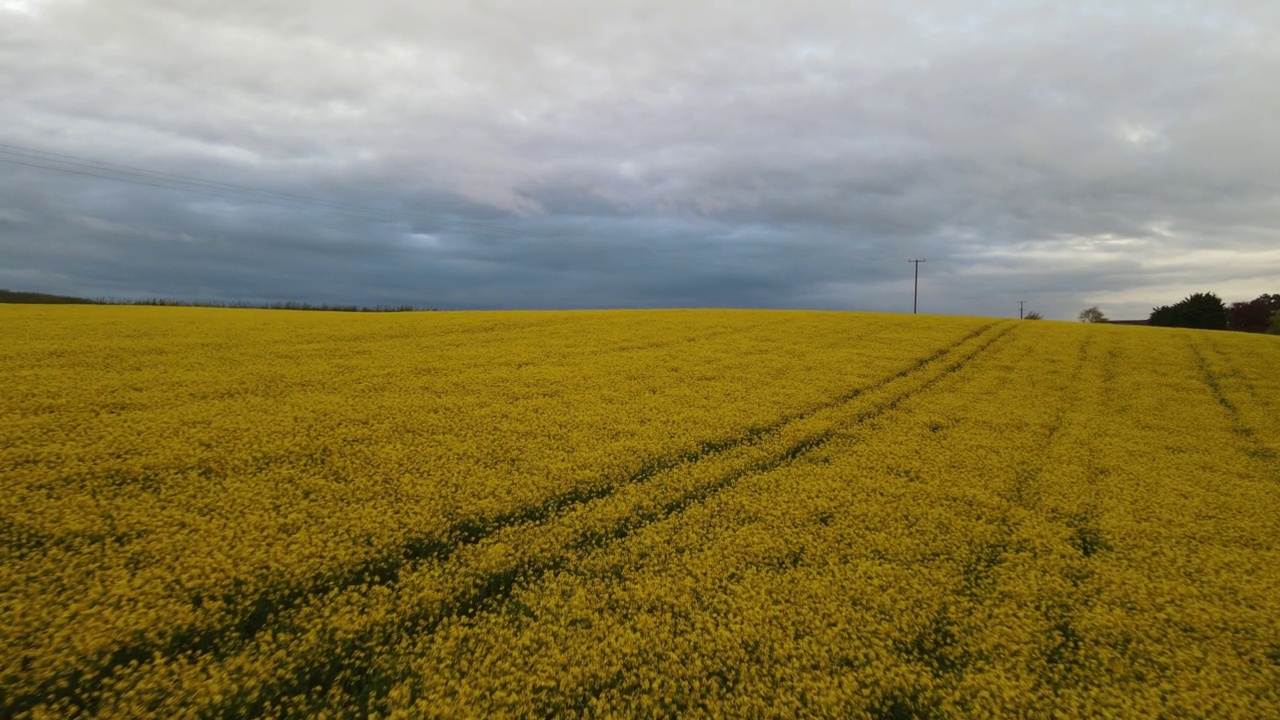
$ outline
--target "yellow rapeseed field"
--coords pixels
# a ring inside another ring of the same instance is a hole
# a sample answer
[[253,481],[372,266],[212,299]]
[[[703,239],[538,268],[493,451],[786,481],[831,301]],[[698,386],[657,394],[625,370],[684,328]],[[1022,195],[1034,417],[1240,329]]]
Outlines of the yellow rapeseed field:
[[782,311],[634,311],[357,314],[149,307],[0,306],[0,718],[520,717],[1265,718],[1280,715],[1280,338],[1196,331],[966,318]]

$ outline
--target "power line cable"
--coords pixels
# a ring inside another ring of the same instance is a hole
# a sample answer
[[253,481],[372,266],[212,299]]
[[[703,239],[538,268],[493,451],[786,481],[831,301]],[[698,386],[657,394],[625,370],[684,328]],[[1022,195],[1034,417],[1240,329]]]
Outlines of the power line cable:
[[[305,205],[265,197],[255,197],[203,188],[188,187],[171,183],[153,182],[125,177],[97,173],[37,163],[28,162],[0,156],[0,162],[70,174],[115,181],[148,187],[170,190],[175,190],[239,201],[254,204],[270,205],[292,209],[302,209]],[[387,220],[408,218],[381,218],[365,214],[358,215],[332,208],[321,208],[322,211],[346,217],[366,220],[375,219]]]
[[132,171],[103,166],[95,161],[81,162],[41,157],[9,151],[0,147],[0,161],[37,168],[166,189],[173,189],[225,198],[292,208],[317,206],[342,214],[357,213],[364,219],[391,220],[429,220],[425,217],[400,212],[367,208],[341,203],[210,181],[164,178],[169,173]]
[[[160,179],[171,179],[184,184],[192,184],[272,196],[311,203],[318,203],[344,209],[363,211],[370,210],[361,206],[318,198],[277,191],[267,190],[238,184],[212,180],[174,173],[153,170],[61,153],[57,153],[4,143],[0,143],[0,153],[4,153],[30,157],[43,156],[36,159],[75,165],[87,164],[107,171]],[[374,210],[374,212],[415,217],[411,214],[382,210]]]
[[362,207],[322,199],[210,180],[172,173],[151,170],[63,154],[37,150],[0,143],[0,153],[51,162],[167,181],[213,188],[265,195],[307,202],[318,203],[356,210],[366,210]]

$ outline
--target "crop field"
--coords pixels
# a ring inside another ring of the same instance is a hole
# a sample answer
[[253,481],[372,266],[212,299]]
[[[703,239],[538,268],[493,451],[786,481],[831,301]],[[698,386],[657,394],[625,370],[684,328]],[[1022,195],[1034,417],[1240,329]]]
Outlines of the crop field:
[[642,311],[355,314],[151,307],[0,306],[0,718],[644,716],[919,718],[1079,717],[1280,718],[1280,338],[1229,333],[969,318],[781,311]]

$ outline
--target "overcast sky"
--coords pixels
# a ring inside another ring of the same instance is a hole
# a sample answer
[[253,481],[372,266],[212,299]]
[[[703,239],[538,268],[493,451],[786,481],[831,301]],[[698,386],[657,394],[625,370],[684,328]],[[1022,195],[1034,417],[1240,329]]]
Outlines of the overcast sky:
[[[938,2],[672,1],[648,2],[431,0],[228,2],[184,0],[0,0],[0,287],[125,298],[417,304],[440,307],[787,307],[911,311],[912,258],[926,258],[920,269],[920,312],[1017,317],[1018,304],[1064,320],[1095,303],[1115,318],[1137,318],[1195,291],[1215,291],[1230,303],[1280,288],[1280,2]],[[180,185],[173,174],[323,201],[311,202],[217,186]]]

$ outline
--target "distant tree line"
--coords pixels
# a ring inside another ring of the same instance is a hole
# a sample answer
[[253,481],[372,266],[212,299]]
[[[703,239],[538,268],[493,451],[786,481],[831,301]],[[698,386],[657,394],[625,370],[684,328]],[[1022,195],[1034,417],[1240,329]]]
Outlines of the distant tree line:
[[[1280,294],[1263,294],[1253,300],[1236,302],[1226,305],[1219,296],[1211,292],[1193,294],[1174,304],[1154,307],[1146,324],[1154,326],[1228,330],[1247,332],[1280,334]],[[1098,323],[1112,322],[1096,305],[1080,311],[1078,318],[1081,322]],[[1126,324],[1145,324],[1139,321],[1121,321]]]
[[1219,296],[1211,292],[1193,294],[1174,304],[1153,308],[1148,323],[1154,326],[1195,328],[1204,329],[1226,329],[1247,332],[1271,332],[1280,335],[1280,294],[1264,294],[1250,301],[1233,302],[1228,307]]
[[27,304],[103,304],[103,302],[82,298],[35,292],[12,291],[5,289],[0,289],[0,303]]
[[0,303],[37,304],[75,304],[165,306],[297,310],[360,312],[403,312],[425,310],[434,310],[434,308],[421,308],[410,305],[385,305],[367,306],[336,304],[313,304],[296,301],[286,301],[265,303],[189,301],[161,299],[123,300],[102,298],[91,299],[43,293],[16,291],[0,289]]
[[238,301],[229,303],[156,299],[110,302],[107,304],[118,304],[148,306],[169,306],[287,310],[331,311],[350,312],[406,312],[422,310],[432,310],[435,308],[420,308],[410,305],[386,305],[366,306],[339,304],[313,304],[296,301],[287,301],[264,303],[254,303]]

